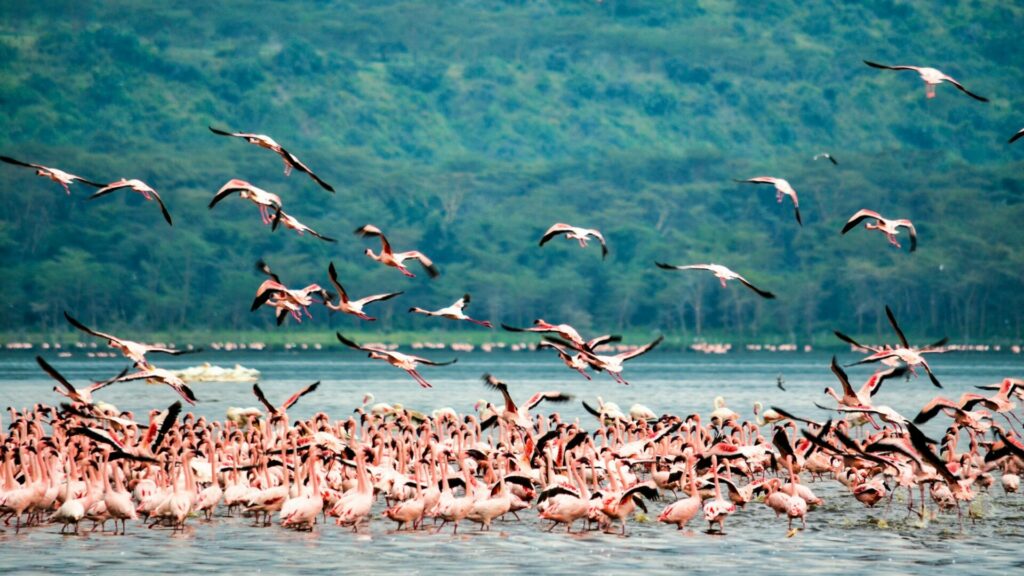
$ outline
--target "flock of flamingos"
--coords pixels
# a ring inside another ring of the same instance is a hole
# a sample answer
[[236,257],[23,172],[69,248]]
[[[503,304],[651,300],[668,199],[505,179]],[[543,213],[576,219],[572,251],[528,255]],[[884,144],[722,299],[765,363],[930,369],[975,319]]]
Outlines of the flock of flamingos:
[[[292,420],[287,411],[319,385],[314,382],[277,405],[255,384],[252,391],[265,408],[233,411],[221,422],[182,413],[181,400],[140,420],[99,399],[105,387],[135,380],[166,384],[190,405],[200,401],[184,381],[149,361],[153,354],[180,354],[184,351],[147,345],[98,331],[65,314],[70,325],[122,352],[135,366],[102,382],[74,385],[41,356],[39,366],[59,384],[54,390],[65,397],[56,407],[40,403],[21,411],[9,407],[10,424],[0,430],[0,513],[9,532],[59,524],[62,532],[79,532],[82,520],[125,534],[128,521],[185,531],[187,523],[238,512],[252,517],[254,525],[309,530],[328,520],[358,530],[381,514],[403,530],[439,530],[468,521],[488,531],[494,521],[532,512],[555,527],[625,532],[637,509],[660,502],[656,520],[681,529],[700,515],[710,531],[723,532],[728,517],[744,507],[766,505],[786,519],[791,536],[821,502],[810,485],[827,477],[842,484],[863,506],[891,506],[894,494],[905,490],[907,509],[925,519],[940,511],[957,511],[998,480],[1006,494],[1018,491],[1024,456],[1015,401],[1024,397],[1024,381],[1008,377],[983,393],[963,393],[957,400],[938,395],[912,417],[874,402],[884,382],[925,372],[933,386],[942,388],[925,355],[942,351],[946,339],[924,347],[910,345],[890,308],[885,309],[895,336],[891,344],[867,347],[838,331],[836,336],[868,354],[856,364],[877,363],[879,370],[857,387],[833,357],[831,368],[840,386],[825,391],[834,401],[832,420],[816,421],[773,407],[746,421],[717,398],[711,416],[656,414],[638,404],[626,412],[610,402],[584,406],[596,418],[591,427],[537,411],[542,403],[566,402],[572,397],[559,391],[536,392],[523,403],[521,390],[489,373],[482,380],[503,401],[478,404],[476,413],[460,414],[446,408],[426,415],[389,404],[366,404],[352,417],[335,421],[322,412],[307,420]],[[624,364],[658,346],[661,338],[642,346],[603,352],[622,339],[612,334],[586,338],[571,326],[537,320],[532,327],[502,327],[532,333],[569,368],[589,380],[592,372],[605,372],[624,385]],[[332,263],[327,267],[332,292],[314,283],[300,289],[287,287],[264,261],[257,266],[268,278],[259,286],[251,309],[272,308],[279,325],[290,316],[299,322],[315,303],[371,322],[366,306],[400,296],[400,291],[352,299],[345,290]],[[283,226],[334,243],[284,211],[281,197],[234,178],[215,194],[209,208],[235,194],[257,205],[264,225]],[[156,189],[134,178],[103,185],[57,169],[2,157],[5,162],[32,168],[69,190],[74,182],[99,187],[90,200],[126,188],[157,202],[168,225],[173,219]],[[433,278],[440,273],[432,260],[421,251],[396,252],[381,229],[368,223],[355,233],[381,241],[379,253],[366,248],[365,255],[412,278],[408,264],[415,260]],[[416,368],[446,364],[379,346],[362,345],[338,333],[340,343],[406,371],[420,386],[431,387]],[[842,234],[864,222],[895,246],[901,227],[909,231],[911,252],[918,242],[910,220],[890,220],[867,208],[851,216]],[[216,135],[239,138],[279,154],[288,172],[300,170],[329,192],[334,189],[269,136],[211,129]],[[710,271],[725,285],[735,279],[765,299],[775,296],[721,264],[658,264],[662,269]],[[609,253],[601,232],[558,223],[543,234],[540,246],[561,235],[584,246],[593,238]],[[977,100],[986,101],[936,69],[866,63],[874,68],[917,71],[933,98],[936,84],[947,82]],[[410,312],[493,327],[466,314],[469,294],[437,311],[413,307]],[[772,185],[781,201],[788,196],[802,226],[796,190],[782,178],[756,177],[741,182]],[[941,415],[947,427],[941,438],[931,439],[917,427]]]

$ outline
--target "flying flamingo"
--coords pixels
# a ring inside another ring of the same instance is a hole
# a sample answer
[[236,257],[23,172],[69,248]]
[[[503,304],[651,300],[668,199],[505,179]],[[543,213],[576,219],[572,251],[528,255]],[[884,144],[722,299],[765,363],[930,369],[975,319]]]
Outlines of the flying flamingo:
[[606,242],[602,234],[598,230],[575,227],[568,224],[560,223],[556,223],[546,231],[539,242],[539,246],[542,246],[550,240],[560,235],[564,234],[567,239],[573,239],[578,240],[580,247],[586,248],[589,236],[595,238],[600,242],[602,248],[602,259],[605,259],[608,253]]
[[134,373],[124,375],[119,377],[114,380],[116,382],[124,382],[138,380],[145,380],[168,385],[173,389],[186,401],[192,405],[196,405],[197,399],[192,391],[185,383],[182,379],[169,370],[154,367],[151,365]]
[[418,307],[413,307],[409,308],[409,312],[461,321],[467,321],[489,328],[493,327],[492,322],[478,320],[471,318],[464,313],[464,309],[471,301],[470,296],[467,292],[465,295],[450,306],[433,311],[426,310]]
[[838,163],[832,155],[826,152],[822,152],[815,155],[812,159],[816,161],[821,158],[825,158],[829,160],[833,165],[838,165]]
[[185,350],[179,350],[158,346],[149,345],[121,338],[89,328],[64,311],[65,318],[72,326],[90,335],[107,340],[109,347],[117,349],[127,358],[131,360],[140,368],[148,365],[145,355],[151,353],[161,353],[175,356],[190,353],[201,352],[203,349]]
[[875,223],[867,222],[864,227],[868,230],[879,230],[885,235],[891,245],[897,248],[901,247],[895,236],[899,233],[899,228],[904,227],[909,230],[911,242],[910,252],[916,251],[917,241],[916,230],[912,222],[907,219],[892,220],[884,218],[876,212],[866,209],[862,209],[853,215],[847,222],[842,229],[841,234],[845,234],[866,219],[874,219]]
[[773,186],[777,193],[777,200],[780,204],[783,200],[783,196],[788,196],[792,200],[794,207],[795,217],[799,225],[802,226],[802,221],[799,209],[799,203],[797,194],[788,181],[780,178],[762,176],[741,180],[736,180],[737,182],[755,184],[769,184]]
[[118,190],[125,189],[129,189],[140,193],[147,201],[155,199],[159,206],[163,216],[169,225],[173,225],[171,216],[158,193],[152,187],[138,179],[122,179],[102,187],[96,192],[87,198],[87,200],[92,200]]
[[894,348],[873,348],[862,346],[851,338],[837,331],[835,333],[841,339],[855,346],[871,350],[872,354],[853,364],[854,365],[881,361],[885,364],[887,360],[897,360],[905,364],[914,374],[914,366],[920,365],[925,371],[934,386],[941,388],[941,384],[933,373],[924,356],[928,353],[940,353],[939,348],[945,344],[945,338],[931,345],[921,348],[910,347],[906,337],[898,324],[890,307],[886,304],[885,309],[889,321],[897,335],[901,346]]
[[727,286],[727,280],[737,280],[755,292],[762,297],[768,299],[774,299],[775,295],[770,292],[759,289],[739,274],[724,266],[716,264],[700,264],[680,266],[657,262],[656,265],[660,268],[670,270],[706,270],[712,272],[720,281],[723,288]]
[[416,371],[416,364],[422,364],[433,366],[444,366],[456,363],[457,359],[447,362],[435,362],[418,356],[410,355],[375,347],[362,346],[344,337],[340,332],[336,332],[336,336],[342,344],[354,349],[367,352],[370,358],[383,360],[396,367],[404,370],[418,382],[424,388],[433,387]]
[[864,63],[874,68],[890,70],[910,70],[918,73],[920,77],[926,84],[926,97],[930,99],[935,97],[936,93],[936,86],[944,81],[952,84],[957,88],[969,96],[981,102],[988,102],[988,99],[975,94],[969,91],[962,85],[953,78],[934,68],[927,67],[907,66],[906,65],[894,66],[884,65],[864,60]]
[[320,381],[317,381],[312,384],[305,387],[296,392],[278,407],[273,406],[267,399],[260,388],[257,382],[253,384],[253,393],[257,398],[267,409],[269,414],[274,415],[282,415],[302,397],[316,390],[320,384]]
[[77,181],[98,188],[103,187],[103,184],[90,181],[76,175],[54,168],[44,166],[37,164],[23,162],[6,156],[0,156],[0,161],[19,166],[27,167],[36,169],[36,174],[42,177],[48,178],[61,185],[67,194],[71,194],[69,186]]
[[282,203],[281,198],[277,195],[266,191],[240,179],[233,179],[225,183],[210,201],[208,208],[212,209],[220,201],[237,192],[242,199],[249,200],[258,206],[263,224],[269,224],[273,221],[269,210],[280,210]]
[[393,252],[389,242],[379,228],[368,223],[354,232],[363,237],[376,236],[380,238],[382,246],[380,254],[376,254],[369,248],[365,249],[365,254],[376,261],[388,266],[395,267],[407,277],[416,277],[404,266],[403,262],[410,259],[419,261],[432,278],[439,276],[439,271],[430,259],[419,251],[410,251],[397,253]]
[[1012,143],[1021,138],[1024,137],[1024,128],[1023,128],[1017,132],[1009,139],[1008,143]]
[[[664,336],[660,335],[657,339],[643,346],[614,355],[602,355],[584,350],[579,350],[582,354],[584,360],[596,371],[605,371],[619,383],[626,385],[630,384],[621,376],[625,362],[647,353],[659,345],[663,340]],[[567,348],[572,346],[568,343],[545,335],[544,339]]]
[[317,284],[311,284],[301,289],[289,289],[281,283],[280,279],[262,259],[256,262],[256,269],[267,275],[270,279],[263,282],[258,289],[250,310],[254,311],[264,305],[269,305],[275,308],[277,324],[281,325],[289,313],[294,317],[297,322],[301,322],[301,312],[305,311],[308,317],[312,317],[307,308],[313,303],[311,294],[319,294],[324,290]]
[[556,403],[562,403],[570,401],[573,397],[558,391],[546,391],[536,393],[530,397],[522,407],[517,406],[509,393],[508,384],[488,373],[482,375],[483,382],[489,387],[497,390],[502,393],[505,403],[504,410],[500,413],[501,418],[522,428],[528,430],[532,429],[533,425],[530,418],[529,411],[545,401]]
[[[92,393],[109,385],[115,382],[116,378],[100,382],[97,382],[85,388],[79,389],[74,386],[61,374],[40,356],[36,356],[36,361],[45,372],[64,387],[64,390],[54,386],[54,391],[68,398],[74,402],[89,405],[93,404]],[[122,376],[128,372],[124,371],[118,376]]]
[[284,163],[284,172],[286,176],[290,174],[293,168],[298,170],[307,174],[324,189],[334,193],[333,187],[322,180],[295,156],[286,150],[270,137],[262,134],[244,133],[238,133],[230,132],[209,127],[210,131],[218,135],[241,138],[257,146],[273,151],[281,157]]
[[276,230],[279,224],[283,223],[285,227],[296,230],[300,236],[307,231],[313,236],[324,241],[333,243],[337,241],[332,238],[324,236],[302,223],[292,216],[286,213],[280,208],[278,208],[273,220],[272,230]]
[[319,293],[324,300],[324,304],[328,309],[354,315],[366,321],[374,321],[377,319],[369,316],[363,312],[365,305],[375,302],[388,300],[402,294],[402,291],[397,292],[372,295],[356,300],[350,300],[344,288],[339,282],[335,265],[331,262],[328,270],[330,280],[336,291],[339,299],[337,304],[332,303],[334,296],[324,290]]

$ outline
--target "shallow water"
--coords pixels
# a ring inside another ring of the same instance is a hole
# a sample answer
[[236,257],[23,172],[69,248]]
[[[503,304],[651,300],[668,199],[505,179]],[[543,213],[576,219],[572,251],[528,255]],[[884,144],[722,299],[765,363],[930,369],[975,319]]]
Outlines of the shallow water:
[[[628,537],[595,533],[566,535],[563,528],[549,535],[533,511],[521,512],[522,521],[497,522],[488,534],[464,522],[458,534],[394,533],[394,524],[380,517],[381,503],[369,528],[357,534],[330,524],[308,534],[270,528],[251,528],[249,519],[218,517],[209,523],[192,518],[184,535],[130,524],[126,538],[97,533],[80,536],[59,536],[58,527],[46,526],[25,531],[17,537],[10,530],[0,533],[0,572],[192,571],[294,573],[321,571],[432,573],[444,570],[618,573],[627,570],[708,573],[747,568],[791,574],[833,572],[896,574],[933,570],[953,572],[970,562],[970,573],[1002,573],[1019,565],[1019,539],[1024,533],[1024,495],[1005,496],[999,488],[978,498],[984,517],[960,530],[954,513],[923,522],[906,515],[905,494],[898,494],[890,511],[866,509],[835,481],[812,483],[812,488],[827,504],[808,514],[808,529],[787,539],[786,522],[762,505],[751,504],[728,519],[725,537],[702,533],[706,525],[696,520],[683,532],[653,522],[630,521]],[[206,361],[226,367],[238,363],[261,370],[261,385],[272,402],[280,402],[300,386],[321,379],[322,386],[288,412],[302,419],[321,409],[335,418],[348,416],[368,391],[379,401],[397,402],[426,412],[445,405],[467,413],[478,398],[498,402],[501,396],[478,383],[482,372],[491,372],[511,384],[513,397],[523,400],[535,391],[557,389],[577,395],[574,403],[548,407],[593,428],[595,420],[583,411],[578,399],[595,405],[597,394],[626,408],[638,401],[658,412],[709,414],[714,396],[723,395],[733,409],[748,417],[755,399],[819,420],[829,416],[811,403],[832,404],[821,390],[836,383],[828,368],[827,354],[734,354],[718,357],[677,353],[655,353],[631,362],[625,373],[632,384],[624,387],[599,374],[592,383],[563,367],[554,355],[535,353],[459,354],[458,365],[421,370],[435,388],[424,391],[402,372],[353,352],[211,352],[189,357],[157,359],[162,367],[181,368]],[[911,417],[937,392],[954,398],[977,385],[1024,375],[1024,357],[1009,355],[946,354],[931,362],[945,389],[936,391],[925,378],[886,382],[875,400]],[[0,353],[0,406],[59,402],[51,381],[36,366],[33,352]],[[126,383],[97,392],[97,397],[138,414],[171,404],[177,397],[168,387]],[[201,402],[192,411],[221,419],[228,406],[257,406],[249,383],[196,383],[194,389]],[[121,360],[86,358],[83,353],[64,359],[50,351],[42,354],[74,383],[108,377],[126,366]],[[855,386],[870,374],[870,368],[850,368]],[[452,352],[429,351],[421,354],[440,361],[451,358]],[[667,501],[651,503],[649,517],[653,520]],[[938,417],[926,431],[937,434],[945,423]],[[784,374],[786,392],[774,385],[779,373]],[[847,354],[839,359],[848,363],[857,357]]]

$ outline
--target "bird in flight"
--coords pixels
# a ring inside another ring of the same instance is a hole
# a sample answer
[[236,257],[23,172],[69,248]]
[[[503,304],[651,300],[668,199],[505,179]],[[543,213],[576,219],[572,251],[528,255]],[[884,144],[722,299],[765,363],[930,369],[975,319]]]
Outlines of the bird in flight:
[[769,299],[774,299],[775,295],[770,292],[760,289],[737,273],[724,266],[716,264],[700,264],[680,266],[657,262],[655,263],[659,268],[671,270],[706,270],[712,272],[720,281],[723,288],[727,286],[727,280],[737,280],[764,298]]
[[600,242],[602,248],[602,259],[605,259],[608,253],[607,244],[602,234],[597,229],[588,229],[577,227],[562,223],[556,223],[546,231],[539,242],[539,246],[542,246],[552,239],[560,235],[564,234],[567,239],[576,239],[581,247],[586,248],[589,236],[595,238]]
[[103,187],[103,184],[97,183],[67,172],[54,168],[47,167],[42,165],[20,161],[6,156],[0,156],[0,161],[14,165],[36,169],[36,174],[42,177],[48,178],[61,185],[67,194],[71,194],[69,186],[77,181],[98,188]]
[[981,102],[988,102],[988,99],[971,92],[953,78],[934,68],[902,65],[894,66],[884,65],[864,60],[864,63],[874,68],[899,71],[906,70],[917,72],[922,80],[926,83],[926,97],[930,99],[935,97],[936,93],[936,86],[943,82],[948,82],[969,96]]
[[277,153],[282,159],[284,163],[284,172],[286,176],[290,174],[293,168],[298,170],[307,174],[318,184],[327,191],[334,193],[333,187],[321,179],[293,154],[289,152],[270,137],[266,135],[249,133],[231,132],[210,127],[210,131],[216,134],[224,136],[241,138],[250,143]]

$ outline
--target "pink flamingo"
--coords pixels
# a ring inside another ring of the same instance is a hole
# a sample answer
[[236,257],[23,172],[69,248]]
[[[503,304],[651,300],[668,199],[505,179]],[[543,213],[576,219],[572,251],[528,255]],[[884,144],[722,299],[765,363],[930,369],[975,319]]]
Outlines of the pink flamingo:
[[415,277],[403,263],[408,260],[418,260],[430,277],[435,278],[439,275],[438,269],[428,257],[419,251],[411,251],[395,253],[387,239],[380,229],[368,223],[354,232],[363,237],[375,236],[380,238],[382,246],[380,254],[376,254],[369,248],[365,249],[365,254],[374,260],[397,269],[408,277]]
[[61,185],[65,191],[67,195],[71,194],[69,186],[77,181],[98,188],[104,187],[102,184],[87,180],[79,176],[54,168],[44,166],[37,164],[24,162],[5,156],[0,156],[0,161],[19,166],[37,169],[35,174],[49,179]]
[[862,209],[853,215],[847,222],[842,229],[841,234],[845,234],[866,219],[874,219],[876,223],[867,222],[864,227],[869,230],[879,230],[885,235],[891,245],[897,248],[901,247],[895,236],[899,233],[899,228],[904,227],[909,230],[911,242],[910,252],[916,251],[917,241],[916,230],[912,222],[907,219],[892,220],[884,218],[876,212],[866,209]]
[[332,303],[333,296],[325,291],[319,292],[324,301],[324,305],[329,309],[353,315],[367,321],[375,321],[376,319],[365,314],[363,310],[366,305],[375,302],[388,300],[402,294],[402,291],[397,292],[372,295],[356,300],[350,300],[344,287],[340,284],[334,264],[331,262],[328,269],[330,280],[336,291],[339,299],[337,304]]
[[605,259],[608,253],[606,242],[602,234],[598,230],[581,228],[562,223],[556,223],[546,231],[539,242],[539,246],[542,246],[550,240],[560,235],[564,234],[567,239],[573,239],[578,240],[580,247],[585,248],[589,237],[595,238],[600,242],[602,249],[602,259]]
[[489,328],[494,328],[491,322],[474,319],[465,314],[464,310],[471,300],[470,296],[467,292],[463,297],[458,300],[451,305],[434,311],[427,310],[417,307],[412,307],[407,311],[414,313],[460,321],[467,321]]
[[884,65],[864,60],[864,63],[874,68],[899,71],[904,70],[909,70],[918,73],[920,77],[926,84],[926,97],[930,99],[935,97],[936,93],[936,86],[943,82],[948,82],[969,96],[981,102],[988,102],[988,99],[980,96],[969,91],[961,84],[951,77],[934,68],[902,65],[894,66]]
[[293,168],[305,173],[326,190],[334,193],[333,187],[322,180],[302,162],[295,156],[286,150],[270,137],[266,135],[259,134],[230,132],[209,127],[210,131],[218,135],[241,138],[254,145],[273,151],[281,157],[284,163],[284,172],[286,176],[290,174]]

